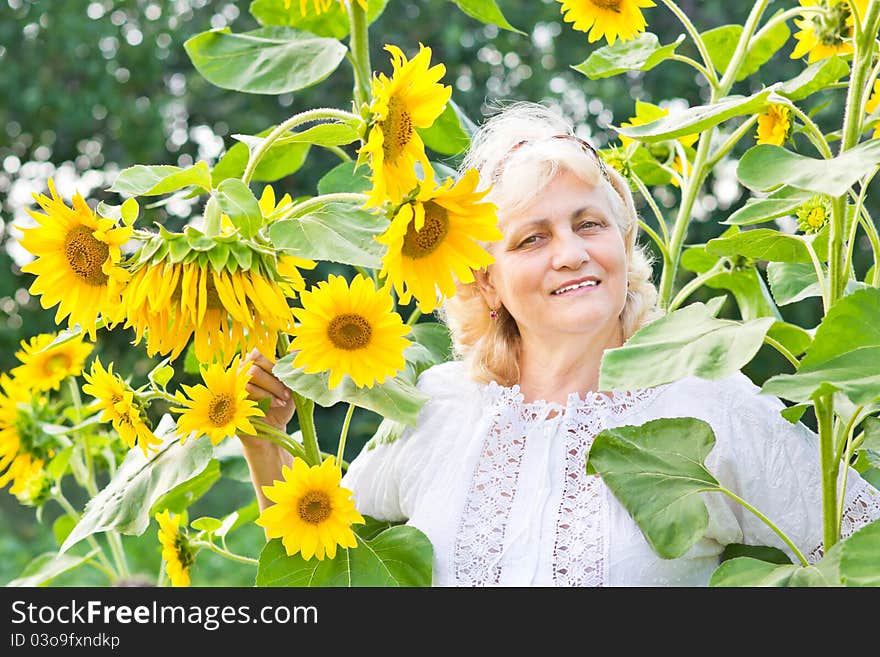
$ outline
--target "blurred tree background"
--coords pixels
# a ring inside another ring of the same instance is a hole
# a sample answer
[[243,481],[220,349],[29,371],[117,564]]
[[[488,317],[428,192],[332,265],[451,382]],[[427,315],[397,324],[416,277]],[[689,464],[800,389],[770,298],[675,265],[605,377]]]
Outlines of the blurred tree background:
[[[14,224],[30,222],[26,210],[33,207],[32,192],[45,192],[52,176],[66,201],[76,189],[90,201],[122,202],[118,195],[105,192],[121,169],[137,164],[189,165],[201,159],[213,165],[234,142],[232,133],[254,134],[297,112],[318,106],[348,106],[353,80],[346,64],[317,87],[279,96],[246,95],[211,86],[193,69],[183,45],[190,36],[208,29],[228,27],[239,33],[260,27],[247,11],[249,3],[220,0],[0,0],[0,253],[0,371],[11,368],[21,339],[55,330],[52,310],[43,310],[27,290],[33,279],[18,268],[30,259],[18,244]],[[707,101],[707,89],[688,66],[671,61],[652,71],[592,81],[571,69],[605,42],[593,44],[563,21],[556,0],[497,0],[508,21],[526,34],[518,34],[478,23],[445,0],[393,0],[370,30],[373,69],[391,72],[383,45],[392,42],[411,55],[421,42],[433,48],[432,62],[444,62],[455,101],[476,124],[501,101],[537,100],[557,109],[576,124],[578,133],[600,147],[616,141],[613,127],[633,117],[635,100],[645,100],[677,110]],[[35,553],[53,548],[50,524],[35,524],[33,510],[18,506],[14,498],[3,493],[0,506],[5,522],[0,543],[0,582],[14,578]],[[697,203],[689,243],[702,243],[724,231],[719,223],[748,197],[735,178],[736,159],[755,141],[747,138],[718,168]],[[95,352],[140,383],[155,362],[129,344],[131,332],[119,329],[101,335]],[[744,20],[750,6],[716,0],[682,0],[678,3],[701,31]],[[274,184],[277,193],[313,194],[317,180],[338,161],[331,153],[313,147],[301,169]],[[789,58],[793,41],[733,92],[750,94],[764,85],[794,77],[804,65]],[[200,210],[184,198],[172,197],[167,203],[146,210],[152,220],[177,230]],[[840,125],[843,92],[809,99],[806,109],[825,130]],[[235,582],[217,571],[229,564],[207,554],[200,556],[193,583],[251,584],[249,569]],[[666,44],[684,31],[671,13],[660,7],[645,10],[648,28]],[[359,410],[351,429],[345,458],[353,458],[378,425],[378,416]],[[785,320],[812,328],[820,316],[816,298],[782,308]],[[759,384],[773,371],[788,370],[767,347],[745,370]],[[337,435],[345,408],[317,411],[319,435]],[[245,504],[254,496],[246,475],[220,494],[229,510],[229,495]],[[670,219],[678,198],[675,187],[652,190]],[[158,547],[152,530],[132,543],[141,544],[158,569]],[[323,264],[305,276],[310,284],[330,274]],[[699,301],[722,292],[703,289],[690,299]],[[736,304],[729,300],[723,312],[736,318]],[[456,159],[433,154],[435,159],[455,167]],[[191,384],[193,375],[178,371],[178,379]],[[687,42],[678,51],[695,57]],[[258,530],[249,539],[262,540]]]

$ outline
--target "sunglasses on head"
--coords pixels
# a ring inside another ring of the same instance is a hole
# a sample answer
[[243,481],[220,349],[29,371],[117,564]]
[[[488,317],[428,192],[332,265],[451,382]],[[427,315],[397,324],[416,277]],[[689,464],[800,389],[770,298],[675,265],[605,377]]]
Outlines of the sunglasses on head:
[[[553,139],[561,139],[575,141],[585,153],[590,154],[594,157],[601,174],[606,181],[612,183],[610,178],[606,165],[594,147],[586,141],[574,135],[568,134],[558,134],[551,137]],[[500,162],[496,168],[493,179],[497,179],[500,175],[510,156],[518,149],[534,140],[528,139],[524,139],[513,145],[508,152]]]

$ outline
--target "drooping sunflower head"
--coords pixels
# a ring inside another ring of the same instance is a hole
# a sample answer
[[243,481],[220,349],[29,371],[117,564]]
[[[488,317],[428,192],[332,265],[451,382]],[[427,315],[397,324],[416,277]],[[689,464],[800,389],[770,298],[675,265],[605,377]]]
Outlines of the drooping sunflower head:
[[758,118],[758,124],[756,138],[757,144],[783,145],[791,133],[792,126],[791,117],[791,111],[788,106],[781,104],[771,104],[765,113],[761,114]]
[[336,556],[337,546],[350,549],[358,546],[351,524],[365,522],[351,499],[352,491],[340,487],[341,473],[333,458],[329,457],[319,466],[309,467],[301,458],[294,458],[292,469],[284,465],[282,469],[283,481],[276,481],[270,486],[263,486],[263,492],[274,504],[262,512],[256,523],[265,529],[267,538],[281,538],[288,555],[301,554],[304,559],[309,560],[314,556],[321,560],[326,556],[332,559]]
[[[854,20],[847,0],[799,0],[801,6],[822,8],[821,12],[807,14],[795,20],[795,24],[800,29],[794,34],[797,44],[789,57],[796,60],[808,54],[808,64],[836,55],[845,55],[853,52],[852,40],[854,24]],[[865,16],[868,0],[854,0],[862,20]]]
[[477,191],[480,175],[472,168],[456,184],[449,178],[436,189],[423,188],[412,203],[402,205],[386,231],[375,239],[388,246],[380,276],[387,276],[400,298],[400,303],[407,304],[414,295],[422,312],[432,312],[445,298],[455,295],[455,278],[464,283],[473,282],[473,271],[492,263],[495,259],[478,243],[498,240],[504,237],[497,226],[496,205],[482,200],[489,190]]
[[240,368],[240,358],[236,357],[228,368],[219,363],[201,367],[201,374],[204,384],[193,386],[181,385],[186,392],[186,397],[178,390],[177,397],[183,407],[170,409],[182,414],[177,423],[177,432],[183,443],[188,435],[207,435],[215,446],[225,438],[233,436],[240,432],[251,435],[257,433],[249,418],[263,416],[256,402],[248,398],[246,386],[250,378],[246,368]]
[[180,531],[180,515],[173,515],[167,510],[154,515],[159,525],[158,538],[162,548],[162,558],[165,563],[165,569],[173,587],[185,587],[190,585],[190,571],[195,559],[195,551],[189,543],[187,536]]
[[21,245],[37,258],[23,267],[22,271],[37,275],[29,291],[41,295],[41,304],[45,309],[58,304],[55,320],[58,325],[66,317],[71,328],[78,324],[94,339],[99,314],[109,325],[119,321],[119,294],[129,275],[119,264],[122,259],[120,246],[129,240],[133,229],[129,227],[115,227],[115,220],[98,217],[79,194],[74,194],[72,207],[68,207],[57,194],[54,183],[50,178],[49,183],[51,198],[44,195],[33,195],[43,212],[27,211],[39,226],[31,228],[20,227],[23,233]]
[[604,36],[610,46],[619,38],[623,41],[631,40],[646,29],[646,21],[640,9],[655,6],[654,0],[556,0],[562,4],[561,10],[564,21],[572,23],[573,29],[589,33],[588,39],[591,44]]
[[289,349],[298,351],[293,363],[295,367],[304,367],[307,373],[329,371],[329,388],[335,388],[341,381],[343,376],[348,375],[358,387],[372,387],[375,382],[382,383],[387,377],[395,375],[406,363],[402,352],[410,343],[404,336],[410,331],[397,313],[392,311],[393,301],[387,289],[376,289],[372,281],[357,274],[349,286],[343,277],[334,275],[301,295],[302,308],[293,311],[300,323],[293,330],[294,338]]
[[93,345],[83,341],[83,333],[62,342],[52,345],[58,334],[41,334],[21,343],[21,350],[14,354],[22,364],[12,369],[11,373],[14,378],[34,391],[58,390],[62,382],[69,376],[78,376],[82,371],[84,362],[93,349]]
[[377,208],[387,201],[397,203],[423,181],[417,177],[416,164],[421,167],[425,185],[433,185],[433,174],[425,152],[424,143],[415,128],[429,128],[444,109],[451,96],[451,87],[438,82],[446,72],[443,64],[430,65],[431,49],[420,44],[419,53],[409,61],[400,49],[392,45],[386,45],[385,49],[391,53],[393,70],[391,78],[380,73],[372,80],[371,127],[367,141],[360,154],[370,158],[373,185],[366,205]]

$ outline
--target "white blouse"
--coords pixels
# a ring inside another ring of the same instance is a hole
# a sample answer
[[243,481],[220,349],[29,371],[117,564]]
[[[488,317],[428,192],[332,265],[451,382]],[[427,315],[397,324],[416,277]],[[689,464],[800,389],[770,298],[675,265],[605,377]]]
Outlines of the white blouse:
[[[525,403],[518,388],[473,383],[460,360],[434,366],[420,375],[418,387],[432,398],[421,409],[417,425],[392,442],[370,441],[352,462],[341,485],[352,490],[358,511],[381,520],[404,521],[426,534],[434,548],[433,583],[438,586],[706,586],[726,544],[735,543],[776,546],[794,556],[777,535],[745,508],[719,492],[701,494],[711,516],[706,533],[683,557],[665,561],[652,551],[637,525],[598,476],[585,474],[585,458],[595,434],[608,427],[640,424],[656,418],[695,417],[708,422],[717,440],[705,463],[721,484],[766,514],[812,562],[820,559],[822,538],[821,486],[816,435],[802,424],[792,425],[779,414],[783,402],[764,394],[741,372],[715,382],[691,377],[643,391],[605,394],[570,394],[565,405],[542,401]],[[848,480],[842,536],[880,516],[880,493],[850,469]]]

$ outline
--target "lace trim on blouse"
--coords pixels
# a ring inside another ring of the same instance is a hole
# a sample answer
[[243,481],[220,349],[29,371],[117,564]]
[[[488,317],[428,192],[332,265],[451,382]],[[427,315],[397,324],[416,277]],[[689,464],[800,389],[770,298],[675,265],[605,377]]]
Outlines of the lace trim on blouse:
[[[858,482],[859,489],[843,513],[842,517],[840,537],[842,540],[850,536],[858,529],[870,523],[876,519],[880,518],[880,494],[863,480]],[[819,545],[806,555],[807,561],[811,564],[818,562],[824,555],[824,545]]]
[[576,392],[570,393],[565,406],[543,400],[526,403],[518,385],[503,387],[491,381],[486,390],[492,414],[490,428],[484,440],[465,505],[454,548],[454,571],[457,584],[480,586],[499,583],[505,534],[513,504],[527,436],[533,426],[558,413],[563,413],[561,429],[566,439],[564,488],[557,514],[553,572],[555,584],[563,586],[601,586],[604,582],[604,498],[599,475],[586,476],[584,465],[585,457],[594,438],[607,424],[608,416],[620,416],[655,397],[664,386],[638,391],[615,392],[610,396],[589,391],[583,400]]

